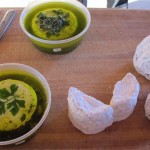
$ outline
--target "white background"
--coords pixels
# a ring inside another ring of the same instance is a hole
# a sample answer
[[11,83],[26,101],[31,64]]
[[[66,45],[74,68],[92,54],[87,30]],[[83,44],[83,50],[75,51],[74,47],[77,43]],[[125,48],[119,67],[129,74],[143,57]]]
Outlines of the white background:
[[[31,2],[35,0],[0,0],[0,7],[24,7]],[[128,0],[129,2],[129,9],[150,9],[150,0]],[[106,8],[107,2],[107,0],[87,0],[88,2],[87,7],[90,8]]]

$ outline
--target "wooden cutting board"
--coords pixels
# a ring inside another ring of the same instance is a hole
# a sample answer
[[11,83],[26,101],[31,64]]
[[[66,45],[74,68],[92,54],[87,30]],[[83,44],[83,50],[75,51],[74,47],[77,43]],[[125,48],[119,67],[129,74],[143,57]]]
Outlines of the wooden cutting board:
[[[15,62],[25,64],[35,68],[43,74],[47,80],[50,86],[52,94],[52,102],[51,109],[47,118],[43,125],[33,137],[25,143],[18,146],[1,146],[0,149],[22,150],[39,149],[110,149],[114,150],[127,149],[150,150],[150,121],[145,117],[144,106],[147,95],[150,93],[150,81],[146,80],[144,77],[137,73],[133,66],[133,57],[136,47],[144,38],[150,34],[150,11],[136,10],[106,9],[89,9],[90,11],[92,20],[90,28],[80,45],[73,51],[67,54],[61,55],[52,55],[43,53],[36,49],[22,31],[19,24],[19,17],[22,9],[16,9],[17,13],[15,19],[1,41],[0,42],[0,63]],[[141,86],[137,104],[131,116],[125,120],[115,123],[102,132],[94,135],[85,135],[75,128],[72,125],[68,117],[67,102],[67,96],[69,88],[72,86],[76,87],[80,90],[102,101],[107,104],[109,104],[115,83],[123,78],[128,72],[130,72],[135,75]],[[7,9],[0,9],[0,18],[6,10]]]

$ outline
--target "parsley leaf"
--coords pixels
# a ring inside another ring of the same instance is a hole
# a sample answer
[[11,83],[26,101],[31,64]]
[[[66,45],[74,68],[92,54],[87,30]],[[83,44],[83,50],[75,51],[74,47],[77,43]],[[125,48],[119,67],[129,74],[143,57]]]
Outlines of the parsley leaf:
[[17,91],[18,87],[17,85],[13,84],[10,86],[11,94],[12,95]]
[[20,106],[21,107],[24,108],[25,106],[25,101],[23,100],[14,99],[13,101],[7,104],[7,110],[8,108],[14,117],[19,111]]
[[5,103],[0,101],[0,115],[4,114],[6,110],[5,109]]
[[7,89],[3,88],[4,89],[0,89],[0,98],[5,99],[11,95]]
[[16,102],[17,101],[13,101],[7,104],[7,110],[8,108],[14,117],[19,111],[19,108]]
[[25,106],[25,101],[23,100],[19,100],[15,94],[18,89],[18,86],[14,84],[13,83],[10,87],[10,92],[5,88],[0,89],[0,115],[4,114],[7,111],[5,110],[9,110],[12,114],[14,116],[18,113],[20,108],[24,108]]
[[16,99],[16,103],[17,103],[19,107],[24,108],[25,108],[25,101],[24,100],[20,100]]

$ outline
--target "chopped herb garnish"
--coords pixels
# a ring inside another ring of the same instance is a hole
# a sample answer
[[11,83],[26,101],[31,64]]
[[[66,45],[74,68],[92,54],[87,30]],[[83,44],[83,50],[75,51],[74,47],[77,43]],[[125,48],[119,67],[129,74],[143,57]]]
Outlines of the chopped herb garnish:
[[24,113],[21,118],[22,123],[26,118],[26,115]]
[[20,108],[24,108],[25,106],[25,100],[21,100],[17,98],[19,97],[16,95],[15,94],[18,89],[18,86],[14,84],[13,83],[10,87],[10,93],[6,88],[0,89],[0,115],[4,114],[7,111],[5,110],[9,110],[12,114],[14,116],[18,113]]
[[58,36],[60,31],[64,28],[64,27],[69,25],[68,16],[69,18],[69,13],[65,13],[61,10],[53,10],[51,11],[55,14],[54,16],[50,16],[44,13],[40,12],[37,16],[37,20],[34,22],[39,25],[40,29],[41,29],[46,32],[46,34],[47,38],[48,38],[53,35],[54,35]]
[[5,113],[6,112],[5,107],[5,103],[0,101],[0,115]]

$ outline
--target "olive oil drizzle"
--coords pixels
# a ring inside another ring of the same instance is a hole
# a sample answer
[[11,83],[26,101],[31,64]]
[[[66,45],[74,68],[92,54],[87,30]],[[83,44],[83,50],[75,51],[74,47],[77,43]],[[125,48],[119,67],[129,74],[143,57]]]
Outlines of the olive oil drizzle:
[[60,31],[65,27],[69,25],[69,23],[68,19],[70,15],[67,11],[67,13],[65,13],[61,10],[53,10],[51,11],[57,15],[55,16],[48,16],[42,12],[39,13],[37,17],[36,23],[39,25],[40,29],[41,29],[46,32],[46,37],[48,38],[53,35],[58,36]]

